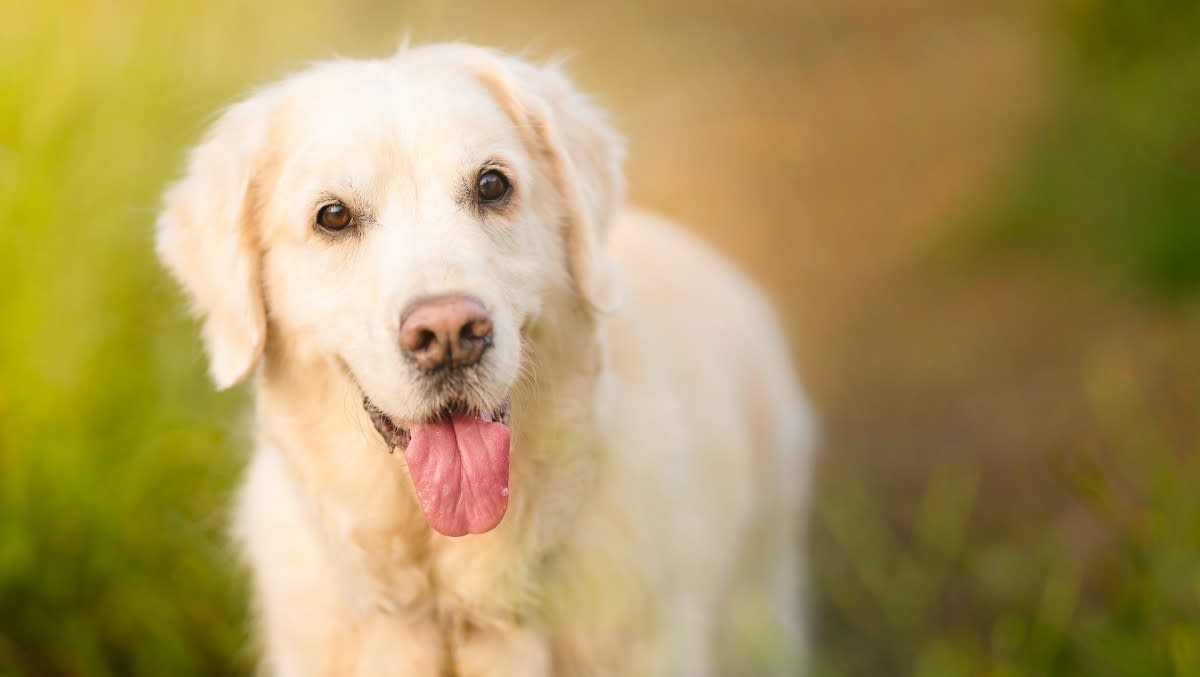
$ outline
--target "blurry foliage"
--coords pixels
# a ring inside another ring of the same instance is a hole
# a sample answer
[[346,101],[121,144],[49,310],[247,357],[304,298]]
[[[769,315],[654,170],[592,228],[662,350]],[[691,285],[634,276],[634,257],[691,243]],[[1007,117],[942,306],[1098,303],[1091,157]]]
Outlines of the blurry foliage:
[[859,474],[827,465],[823,487],[839,500],[819,504],[815,518],[817,558],[815,586],[823,596],[822,652],[817,675],[911,674],[930,677],[1080,675],[1200,675],[1200,504],[1193,489],[1200,483],[1200,449],[1179,449],[1160,434],[1132,382],[1101,373],[1091,378],[1095,414],[1104,431],[1102,440],[1062,454],[1058,473],[1063,494],[1072,496],[1086,526],[1105,535],[1101,545],[1083,549],[1069,536],[1082,524],[1056,525],[1049,520],[1008,535],[986,526],[973,503],[981,477],[970,461],[933,470],[912,520],[899,519],[879,498],[887,492]]
[[1024,163],[1014,192],[989,219],[987,250],[1039,252],[1045,257],[1082,259],[1099,268],[1110,269],[1129,282],[1169,296],[1200,289],[1200,38],[1200,4],[1192,0],[1055,0],[1046,20],[1060,68],[1049,116]]
[[161,189],[182,163],[182,150],[246,69],[234,56],[202,52],[231,14],[185,25],[166,2],[116,10],[88,2],[64,6],[18,2],[0,5],[0,196],[0,270],[4,271],[0,305],[0,675],[210,675],[248,672],[243,621],[244,591],[224,538],[228,493],[239,462],[230,435],[242,398],[214,395],[207,383],[194,325],[184,317],[182,298],[159,270],[152,254],[152,225]]
[[[1087,373],[1095,418],[1078,426],[1100,428],[1102,436],[1058,451],[1056,493],[1070,498],[1067,510],[1046,513],[1044,523],[1015,525],[1003,506],[979,504],[980,487],[988,482],[976,458],[965,450],[961,460],[933,465],[916,500],[912,515],[897,509],[897,491],[883,478],[837,460],[824,462],[814,523],[815,587],[820,594],[818,675],[1022,676],[1063,675],[1200,675],[1200,469],[1200,447],[1170,439],[1156,426],[1155,412],[1139,399],[1137,381],[1094,369]],[[983,216],[983,239],[972,241],[976,253],[999,261],[1016,253],[1051,266],[1083,262],[1088,281],[1109,278],[1165,298],[1200,293],[1200,4],[1194,0],[1054,0],[1042,17],[1058,65],[1052,100],[1022,159],[1013,184]]]
[[[0,262],[4,283],[0,298],[0,675],[209,675],[249,673],[244,586],[223,537],[230,489],[238,468],[244,397],[211,393],[194,325],[183,317],[181,298],[151,256],[151,228],[160,192],[215,109],[255,80],[270,77],[336,35],[362,35],[335,24],[346,12],[294,8],[278,0],[255,3],[214,2],[189,12],[172,3],[0,2]],[[1015,675],[1074,674],[1200,674],[1200,506],[1193,495],[1200,478],[1197,450],[1176,448],[1155,436],[1150,414],[1098,387],[1097,418],[1112,423],[1112,445],[1068,453],[1062,465],[1063,484],[1115,541],[1087,559],[1060,544],[1043,524],[1031,532],[1042,541],[1013,541],[977,525],[976,500],[985,477],[968,462],[933,470],[909,523],[886,510],[872,481],[828,465],[816,518],[815,583],[824,601],[820,665],[824,674]],[[1023,183],[995,222],[993,243],[1091,259],[1168,292],[1200,288],[1200,3],[1191,0],[1079,0],[1057,5],[1049,20],[1062,40],[1062,93],[1028,163]],[[387,50],[392,36],[380,31],[383,44],[355,43],[360,52]]]

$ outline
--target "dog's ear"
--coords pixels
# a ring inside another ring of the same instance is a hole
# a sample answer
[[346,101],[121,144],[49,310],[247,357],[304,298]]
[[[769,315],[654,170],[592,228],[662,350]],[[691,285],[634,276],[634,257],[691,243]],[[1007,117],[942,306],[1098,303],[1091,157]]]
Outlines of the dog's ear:
[[203,319],[203,339],[209,359],[209,373],[219,389],[224,389],[241,382],[256,365],[262,353],[267,329],[259,270],[260,258],[254,224],[256,213],[255,185],[268,132],[270,104],[266,93],[231,106],[213,126],[201,143],[191,153],[185,176],[166,191],[163,208],[157,220],[156,250],[160,258],[182,285],[189,296],[194,314]]
[[558,66],[534,64],[493,54],[480,69],[480,78],[514,120],[538,155],[542,158],[566,208],[564,240],[569,271],[582,298],[592,309],[603,312],[616,305],[616,280],[602,245],[624,195],[624,178],[621,166],[624,155],[624,141],[608,122],[605,114],[574,87]]

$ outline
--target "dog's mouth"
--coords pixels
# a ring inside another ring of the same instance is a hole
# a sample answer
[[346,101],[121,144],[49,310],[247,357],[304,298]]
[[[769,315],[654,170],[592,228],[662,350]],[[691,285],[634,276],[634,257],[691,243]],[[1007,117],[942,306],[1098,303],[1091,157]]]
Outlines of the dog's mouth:
[[[406,450],[411,440],[411,425],[404,425],[385,413],[364,394],[362,403],[375,428],[389,448],[389,452],[394,452],[398,448]],[[432,420],[437,421],[450,421],[456,416],[477,416],[485,422],[500,423],[507,426],[510,418],[510,407],[511,399],[509,398],[492,411],[481,414],[473,414],[472,409],[461,403],[456,403],[442,409]]]
[[484,533],[496,527],[506,512],[509,494],[508,479],[510,440],[508,399],[493,411],[480,412],[461,404],[452,404],[428,420],[402,423],[384,412],[364,395],[363,405],[373,424],[390,449],[401,448],[404,452],[415,492],[425,517],[433,529],[446,536]]

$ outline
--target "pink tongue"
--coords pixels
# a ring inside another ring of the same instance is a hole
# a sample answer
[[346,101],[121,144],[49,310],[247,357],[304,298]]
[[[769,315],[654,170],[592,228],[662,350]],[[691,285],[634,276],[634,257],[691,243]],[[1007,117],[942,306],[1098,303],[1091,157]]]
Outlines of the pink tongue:
[[508,473],[510,438],[509,428],[501,423],[487,422],[477,416],[454,416],[452,420],[420,424],[411,427],[411,439],[405,452],[409,470],[420,505],[431,527],[446,536],[484,533],[494,528],[505,514],[508,503]]

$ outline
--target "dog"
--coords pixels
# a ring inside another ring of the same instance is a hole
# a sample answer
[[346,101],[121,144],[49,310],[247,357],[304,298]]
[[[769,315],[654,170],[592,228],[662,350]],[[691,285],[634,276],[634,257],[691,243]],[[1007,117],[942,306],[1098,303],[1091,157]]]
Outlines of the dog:
[[811,465],[812,420],[776,316],[764,296],[726,260],[662,217],[623,205],[623,142],[600,110],[572,85],[560,69],[462,43],[407,47],[388,59],[327,61],[262,88],[226,109],[191,154],[183,178],[168,188],[157,224],[156,252],[187,293],[201,325],[212,380],[225,389],[255,374],[255,448],[236,500],[233,533],[249,567],[265,673],[281,676],[681,676],[798,674],[805,662],[803,527]]

